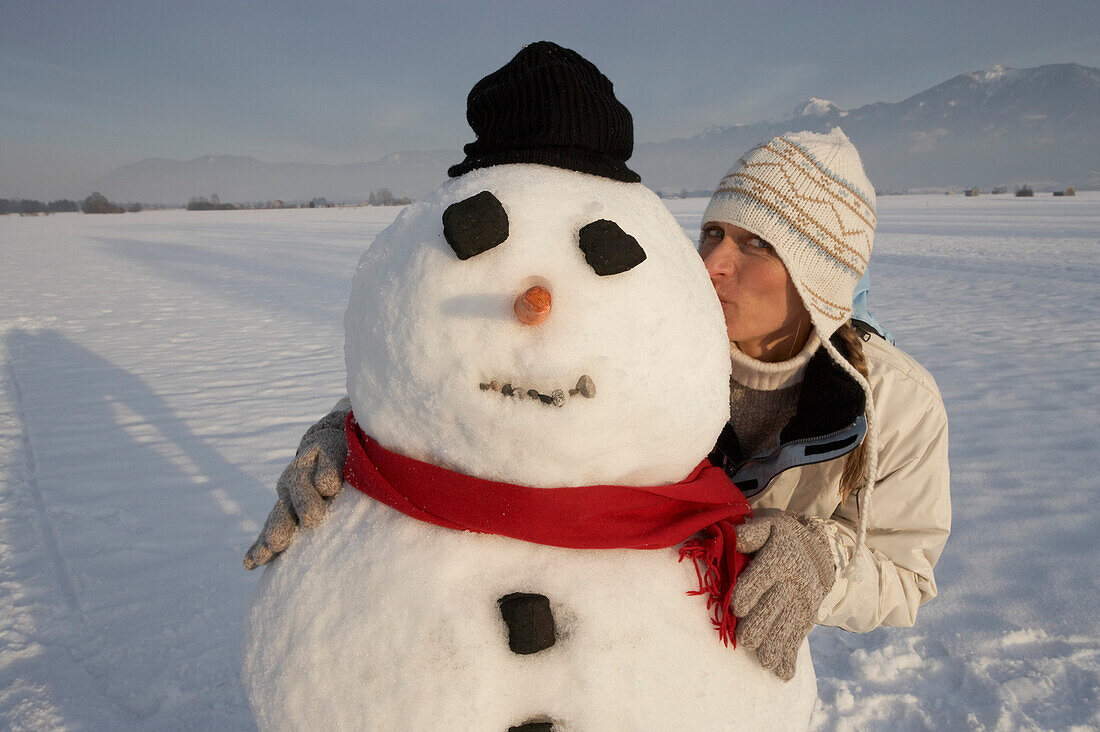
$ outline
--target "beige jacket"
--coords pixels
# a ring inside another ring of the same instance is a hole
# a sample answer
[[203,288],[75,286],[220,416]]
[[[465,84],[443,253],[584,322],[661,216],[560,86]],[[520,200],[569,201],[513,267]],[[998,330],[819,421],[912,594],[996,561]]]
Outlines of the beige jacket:
[[863,344],[877,416],[880,445],[877,482],[871,501],[866,547],[854,557],[860,497],[857,492],[841,503],[837,488],[846,458],[792,468],[774,477],[764,490],[749,499],[758,515],[770,509],[784,509],[824,519],[831,535],[837,566],[837,581],[819,609],[817,623],[863,633],[880,625],[912,626],[919,606],[938,594],[933,570],[950,532],[950,517],[947,416],[934,378],[910,356],[876,336]]

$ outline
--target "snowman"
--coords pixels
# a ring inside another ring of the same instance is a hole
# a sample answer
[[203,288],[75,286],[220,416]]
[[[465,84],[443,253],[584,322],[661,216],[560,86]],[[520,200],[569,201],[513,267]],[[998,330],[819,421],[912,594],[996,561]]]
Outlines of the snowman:
[[805,643],[794,679],[783,683],[732,642],[733,616],[722,611],[744,557],[735,553],[732,526],[750,513],[742,495],[705,458],[728,417],[729,356],[723,318],[700,258],[670,213],[624,164],[632,149],[632,121],[604,76],[579,54],[549,43],[537,43],[473,87],[467,115],[478,136],[448,182],[424,200],[407,207],[361,258],[345,320],[349,398],[347,482],[318,528],[303,532],[279,560],[265,568],[247,616],[243,678],[258,724],[262,729],[491,730],[537,731],[806,728],[817,686]]

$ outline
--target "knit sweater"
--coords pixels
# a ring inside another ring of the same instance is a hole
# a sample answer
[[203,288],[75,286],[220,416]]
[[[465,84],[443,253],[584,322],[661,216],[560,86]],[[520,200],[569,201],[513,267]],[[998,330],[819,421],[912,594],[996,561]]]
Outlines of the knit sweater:
[[749,458],[776,446],[781,430],[795,414],[803,376],[807,364],[820,345],[816,331],[812,331],[803,349],[789,360],[773,363],[759,361],[741,352],[734,343],[729,344],[732,367],[730,390],[731,421],[743,454]]

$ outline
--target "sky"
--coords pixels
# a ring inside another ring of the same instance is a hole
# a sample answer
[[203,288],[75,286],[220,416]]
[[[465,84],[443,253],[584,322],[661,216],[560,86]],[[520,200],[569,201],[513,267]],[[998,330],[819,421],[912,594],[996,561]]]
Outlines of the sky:
[[0,197],[51,199],[75,190],[122,165],[153,157],[187,160],[209,154],[248,155],[267,162],[349,163],[370,161],[401,150],[458,149],[473,138],[465,121],[465,96],[477,80],[507,62],[526,42],[551,39],[591,59],[614,82],[616,94],[634,114],[637,143],[692,136],[708,127],[779,118],[810,97],[829,99],[846,110],[877,101],[900,101],[960,73],[1001,65],[1022,68],[1067,61],[1100,68],[1100,4],[1094,0],[967,2],[718,2],[484,1],[386,2],[211,2],[0,0]]

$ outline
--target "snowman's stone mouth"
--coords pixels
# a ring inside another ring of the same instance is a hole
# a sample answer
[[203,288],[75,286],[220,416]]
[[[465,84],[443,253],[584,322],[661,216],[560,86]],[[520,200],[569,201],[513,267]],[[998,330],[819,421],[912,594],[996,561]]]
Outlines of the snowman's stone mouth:
[[549,394],[543,393],[536,389],[519,386],[510,382],[502,382],[496,379],[478,384],[481,391],[494,391],[506,398],[537,401],[548,406],[562,407],[568,398],[579,396],[589,399],[594,398],[596,394],[595,384],[589,375],[585,374],[579,378],[574,388],[570,388],[567,392],[561,389],[554,389]]

